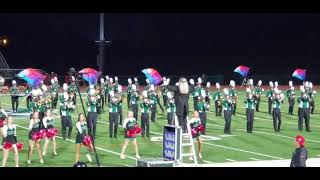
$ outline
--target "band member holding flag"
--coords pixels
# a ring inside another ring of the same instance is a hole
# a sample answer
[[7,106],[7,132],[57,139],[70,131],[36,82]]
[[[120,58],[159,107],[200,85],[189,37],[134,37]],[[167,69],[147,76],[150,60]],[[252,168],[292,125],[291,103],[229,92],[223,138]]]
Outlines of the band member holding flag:
[[291,114],[292,116],[294,107],[295,103],[295,96],[294,87],[292,81],[289,81],[289,88],[286,93],[288,100],[289,105],[289,109],[288,112],[290,116]]

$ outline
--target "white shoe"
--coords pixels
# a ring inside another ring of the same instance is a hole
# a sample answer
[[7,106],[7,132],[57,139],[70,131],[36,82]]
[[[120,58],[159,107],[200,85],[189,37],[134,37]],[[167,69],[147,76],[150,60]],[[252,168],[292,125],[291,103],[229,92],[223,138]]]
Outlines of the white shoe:
[[203,154],[199,153],[199,158],[202,159],[202,155]]
[[40,163],[43,164],[44,163],[43,159],[40,159]]
[[27,164],[32,164],[30,159],[29,161],[28,159]]
[[189,160],[192,161],[194,160],[193,157],[189,157]]
[[135,158],[140,159],[140,156],[138,155],[135,156],[137,157]]
[[53,152],[53,155],[57,155],[57,153],[55,152]]
[[19,165],[14,166],[17,167],[19,167]]
[[90,154],[86,154],[86,156],[89,162],[91,163],[92,162],[92,158],[91,158]]
[[42,155],[45,156],[46,154],[47,153],[43,152]]
[[125,159],[126,158],[125,155],[120,155],[120,156],[121,159]]

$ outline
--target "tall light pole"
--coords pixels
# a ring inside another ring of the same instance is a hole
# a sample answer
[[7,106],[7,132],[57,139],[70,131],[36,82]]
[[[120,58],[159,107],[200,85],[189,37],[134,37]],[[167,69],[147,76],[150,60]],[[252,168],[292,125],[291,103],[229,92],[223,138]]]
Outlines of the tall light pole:
[[111,41],[106,41],[104,35],[104,13],[100,13],[100,23],[99,28],[100,26],[99,40],[95,42],[98,43],[99,47],[99,53],[97,57],[97,64],[102,75],[104,72],[104,67],[105,55],[104,57],[105,51],[105,45],[111,45]]

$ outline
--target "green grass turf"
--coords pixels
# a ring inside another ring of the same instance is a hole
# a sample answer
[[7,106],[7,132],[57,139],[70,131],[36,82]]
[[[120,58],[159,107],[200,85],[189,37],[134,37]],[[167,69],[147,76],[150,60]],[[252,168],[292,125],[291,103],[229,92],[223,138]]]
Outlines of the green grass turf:
[[[214,104],[212,101],[210,107],[210,112],[207,112],[207,136],[212,136],[222,138],[219,140],[205,140],[203,146],[203,160],[199,160],[199,163],[223,162],[238,161],[254,161],[254,159],[265,160],[290,159],[294,148],[293,142],[296,135],[301,134],[305,136],[306,140],[306,146],[309,152],[309,158],[316,157],[320,154],[320,116],[317,108],[315,114],[311,115],[311,133],[305,131],[299,132],[297,123],[298,119],[297,114],[297,102],[295,106],[294,115],[288,115],[288,104],[287,100],[282,107],[282,124],[280,133],[274,133],[271,115],[267,114],[267,97],[262,97],[260,105],[260,112],[255,112],[254,130],[252,135],[245,132],[246,127],[245,110],[243,100],[246,92],[239,92],[239,98],[236,116],[232,116],[231,131],[234,136],[228,137],[220,137],[223,135],[224,121],[223,117],[216,117],[214,111]],[[29,119],[25,117],[14,117],[15,123],[19,126],[17,130],[18,141],[24,143],[24,149],[19,153],[21,167],[59,167],[63,166],[70,167],[74,164],[75,154],[75,143],[57,138],[57,156],[52,155],[52,147],[50,143],[45,157],[44,155],[45,164],[40,164],[38,155],[36,150],[33,151],[32,165],[27,165],[28,139],[28,131],[24,128],[28,127]],[[135,166],[136,163],[134,149],[130,143],[125,153],[133,158],[120,159],[119,156],[124,139],[123,137],[124,133],[123,129],[119,127],[117,139],[109,139],[108,116],[108,112],[105,106],[103,114],[98,116],[97,133],[96,144],[98,156],[103,167],[114,167]],[[162,146],[162,142],[155,142],[147,138],[138,137],[139,150],[141,158],[161,157]],[[156,117],[156,123],[151,123],[151,137],[161,136],[163,126],[167,123],[166,116],[166,111],[163,115],[159,107]],[[11,102],[9,96],[1,96],[1,103],[4,109],[11,109]],[[8,161],[7,166],[14,166],[14,161],[13,154],[11,151]],[[19,111],[26,111],[26,102],[21,102],[23,98],[20,98],[20,104]],[[61,128],[60,118],[55,118],[55,126],[61,133]],[[86,149],[82,147],[81,161],[87,162],[85,155]],[[126,116],[128,110],[127,105],[125,100],[123,104],[123,115]],[[72,118],[74,126],[77,118],[77,111],[75,111]],[[192,114],[193,101],[190,97],[190,117]],[[71,140],[75,141],[76,131],[74,127],[73,131]],[[77,100],[78,111],[82,112],[80,101]],[[316,96],[316,104],[320,98]],[[2,152],[0,157],[2,160]],[[90,163],[89,166],[94,166]],[[138,121],[140,125],[140,119]]]

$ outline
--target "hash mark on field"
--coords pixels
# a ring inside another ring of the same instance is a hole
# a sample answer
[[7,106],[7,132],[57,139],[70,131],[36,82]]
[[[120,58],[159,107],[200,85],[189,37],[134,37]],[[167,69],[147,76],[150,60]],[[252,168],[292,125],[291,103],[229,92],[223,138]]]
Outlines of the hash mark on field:
[[235,160],[229,159],[225,159],[228,161],[233,162],[237,162]]
[[249,158],[249,159],[257,161],[261,161],[261,159],[251,158]]
[[214,162],[209,161],[205,160],[201,160],[204,162],[210,164],[214,164]]

